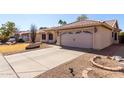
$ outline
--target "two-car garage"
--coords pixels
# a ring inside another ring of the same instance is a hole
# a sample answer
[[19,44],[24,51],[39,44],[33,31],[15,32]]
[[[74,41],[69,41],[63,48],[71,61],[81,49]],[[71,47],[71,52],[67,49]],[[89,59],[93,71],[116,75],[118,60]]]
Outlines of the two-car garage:
[[85,48],[93,48],[93,34],[91,32],[85,31],[74,31],[72,32],[65,32],[61,33],[61,45],[64,46],[72,47]]

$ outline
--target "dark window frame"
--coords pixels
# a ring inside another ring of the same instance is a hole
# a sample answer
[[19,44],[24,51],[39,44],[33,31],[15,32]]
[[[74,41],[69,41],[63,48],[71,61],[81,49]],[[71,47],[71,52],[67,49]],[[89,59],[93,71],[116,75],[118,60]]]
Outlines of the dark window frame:
[[46,34],[42,34],[42,40],[46,40]]

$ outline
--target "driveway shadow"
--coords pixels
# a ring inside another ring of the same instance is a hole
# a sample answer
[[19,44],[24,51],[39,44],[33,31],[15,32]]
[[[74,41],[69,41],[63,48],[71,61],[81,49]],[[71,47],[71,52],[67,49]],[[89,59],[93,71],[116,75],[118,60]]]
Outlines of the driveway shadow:
[[68,47],[62,46],[62,49],[66,49],[76,51],[80,51],[84,52],[89,53],[100,55],[109,56],[119,56],[124,57],[124,44],[114,44],[104,49],[100,50],[88,49],[84,48],[80,48]]

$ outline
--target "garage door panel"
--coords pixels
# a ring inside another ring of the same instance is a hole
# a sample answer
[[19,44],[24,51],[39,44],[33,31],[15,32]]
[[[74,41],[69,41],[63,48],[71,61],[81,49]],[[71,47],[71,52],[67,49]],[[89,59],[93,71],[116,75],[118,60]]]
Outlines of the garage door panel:
[[62,42],[61,40],[62,45],[67,46],[71,46],[69,45],[73,46],[73,35],[69,34],[65,34],[63,35],[62,36]]
[[65,34],[61,36],[61,44],[65,46],[75,47],[84,48],[92,48],[93,43],[93,39],[91,38],[93,38],[91,33],[88,33],[83,32],[76,34],[77,33],[69,34]]
[[77,34],[75,35],[76,41],[75,42],[78,48],[79,47],[88,48],[92,48],[92,34],[88,33],[80,33],[82,34]]

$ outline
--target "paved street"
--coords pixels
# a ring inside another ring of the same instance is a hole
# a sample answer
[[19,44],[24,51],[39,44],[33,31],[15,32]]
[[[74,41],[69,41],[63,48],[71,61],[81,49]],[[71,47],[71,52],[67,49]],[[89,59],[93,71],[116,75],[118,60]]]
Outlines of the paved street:
[[[18,75],[19,77],[24,78],[29,78],[34,77],[44,72],[57,66],[73,59],[85,53],[77,51],[72,50],[64,49],[62,49],[62,48],[58,46],[54,46],[50,48],[43,49],[27,52],[15,54],[7,56],[5,56],[5,58],[15,71]],[[2,62],[0,61],[1,62],[0,67],[0,77],[16,77],[16,76],[13,71],[5,61],[5,60]],[[3,71],[5,75],[2,74]],[[0,58],[1,61],[3,59],[1,58]],[[5,70],[3,69],[6,68]],[[4,67],[3,65],[4,63]]]

